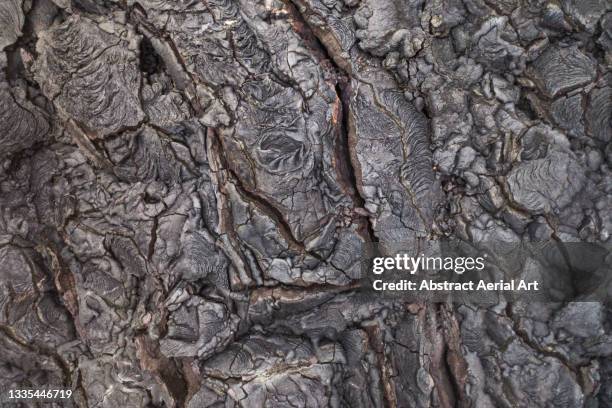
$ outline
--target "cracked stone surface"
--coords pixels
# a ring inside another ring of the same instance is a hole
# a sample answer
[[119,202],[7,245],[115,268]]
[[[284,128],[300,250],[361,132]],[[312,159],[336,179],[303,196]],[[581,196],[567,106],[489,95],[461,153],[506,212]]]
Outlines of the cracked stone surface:
[[569,301],[561,303],[516,302],[477,307],[455,304],[418,303],[365,295],[358,290],[362,256],[371,242],[382,248],[426,239],[497,240],[513,242],[547,241],[610,243],[612,227],[612,10],[605,0],[126,0],[0,0],[0,388],[64,388],[74,390],[73,399],[48,406],[118,407],[612,407],[612,315],[606,303]]

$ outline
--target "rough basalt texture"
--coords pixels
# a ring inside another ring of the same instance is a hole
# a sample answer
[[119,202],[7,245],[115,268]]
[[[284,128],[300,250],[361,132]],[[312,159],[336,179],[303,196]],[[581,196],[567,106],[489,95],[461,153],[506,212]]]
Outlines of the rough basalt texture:
[[0,11],[0,388],[71,388],[74,398],[54,406],[113,407],[612,407],[612,346],[610,308],[600,303],[504,303],[486,307],[418,303],[368,296],[356,290],[363,255],[372,241],[382,247],[428,239],[527,241],[560,240],[610,243],[612,228],[612,10],[605,0],[522,1],[456,0],[1,0]]

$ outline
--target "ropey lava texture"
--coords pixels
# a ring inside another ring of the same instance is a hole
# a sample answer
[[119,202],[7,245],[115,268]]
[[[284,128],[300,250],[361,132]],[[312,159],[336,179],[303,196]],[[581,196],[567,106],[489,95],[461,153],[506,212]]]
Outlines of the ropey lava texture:
[[354,290],[365,246],[372,241],[382,245],[421,239],[609,241],[612,228],[612,146],[611,113],[612,15],[605,0],[66,0],[0,0],[0,342],[0,384],[1,388],[71,388],[74,399],[54,406],[110,407],[607,407],[612,406],[612,344],[609,309],[601,303],[517,303],[478,308],[446,304],[421,304],[364,296]]

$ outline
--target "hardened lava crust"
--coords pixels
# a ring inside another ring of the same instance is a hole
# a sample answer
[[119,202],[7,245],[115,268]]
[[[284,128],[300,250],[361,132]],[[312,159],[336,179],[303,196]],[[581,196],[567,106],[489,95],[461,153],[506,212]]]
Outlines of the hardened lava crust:
[[444,303],[423,303],[365,295],[357,289],[365,246],[447,239],[516,242],[555,240],[609,243],[612,230],[612,10],[604,0],[0,0],[0,389],[73,389],[70,400],[16,402],[6,406],[109,407],[415,407],[612,407],[612,315],[605,302],[502,302],[484,307]]

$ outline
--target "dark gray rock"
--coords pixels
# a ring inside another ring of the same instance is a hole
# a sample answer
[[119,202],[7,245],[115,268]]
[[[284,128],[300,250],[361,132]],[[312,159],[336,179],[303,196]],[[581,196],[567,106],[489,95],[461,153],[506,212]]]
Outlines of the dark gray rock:
[[586,55],[575,46],[562,48],[556,46],[552,46],[542,53],[530,68],[531,75],[546,96],[553,97],[587,84],[595,78],[596,70],[596,64],[590,57]]
[[73,390],[73,398],[49,406],[152,407],[605,407],[612,401],[612,341],[607,304],[584,301],[577,293],[597,278],[608,279],[605,267],[589,269],[596,256],[568,272],[566,258],[516,260],[512,251],[494,257],[492,275],[508,268],[522,276],[536,276],[542,263],[553,265],[559,273],[546,278],[563,302],[512,301],[493,294],[482,304],[439,303],[364,292],[368,252],[390,255],[399,244],[427,254],[442,240],[464,240],[496,254],[498,242],[530,243],[557,248],[557,243],[586,241],[608,246],[612,229],[612,151],[610,121],[610,60],[612,19],[604,1],[430,0],[185,0],[177,1],[5,0],[0,3],[0,343],[0,388],[64,388]]

